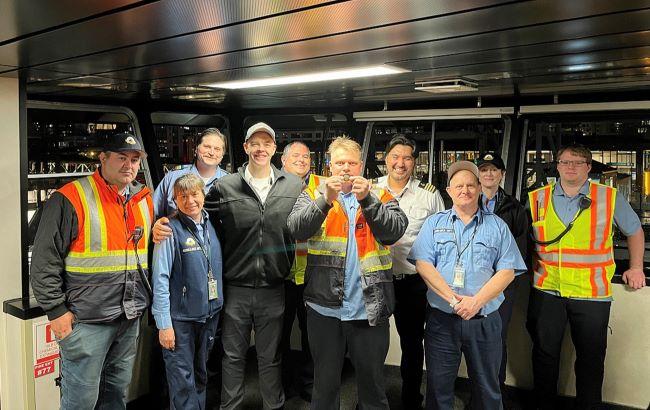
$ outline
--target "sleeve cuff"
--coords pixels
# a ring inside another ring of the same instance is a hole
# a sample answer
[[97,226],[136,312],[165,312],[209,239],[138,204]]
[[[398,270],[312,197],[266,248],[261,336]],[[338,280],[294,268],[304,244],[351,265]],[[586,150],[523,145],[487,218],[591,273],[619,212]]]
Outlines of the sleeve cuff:
[[332,205],[328,204],[324,197],[325,196],[321,196],[317,198],[315,202],[317,206],[321,211],[323,214],[327,214],[328,212],[332,207]]
[[172,322],[171,318],[169,314],[155,314],[154,317],[158,330],[172,328]]
[[66,305],[65,304],[61,304],[48,311],[45,313],[50,321],[57,319],[65,314],[69,311]]

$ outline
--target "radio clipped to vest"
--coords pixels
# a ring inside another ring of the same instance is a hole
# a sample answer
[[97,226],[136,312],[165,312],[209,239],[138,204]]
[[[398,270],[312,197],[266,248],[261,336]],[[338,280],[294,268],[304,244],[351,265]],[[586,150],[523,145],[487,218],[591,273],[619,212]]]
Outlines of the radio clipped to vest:
[[541,241],[537,240],[531,232],[531,237],[534,243],[545,246],[554,244],[560,241],[572,228],[575,222],[578,218],[583,212],[591,207],[592,201],[590,197],[584,196],[579,200],[579,210],[577,214],[567,226],[559,235],[554,238],[550,240],[545,241]]
[[133,244],[137,263],[137,269],[141,280],[144,285],[147,292],[150,298],[154,297],[151,285],[148,277],[142,266],[137,250],[138,243],[142,237],[144,233],[144,228],[141,226],[136,226],[134,230],[131,235],[130,240]]

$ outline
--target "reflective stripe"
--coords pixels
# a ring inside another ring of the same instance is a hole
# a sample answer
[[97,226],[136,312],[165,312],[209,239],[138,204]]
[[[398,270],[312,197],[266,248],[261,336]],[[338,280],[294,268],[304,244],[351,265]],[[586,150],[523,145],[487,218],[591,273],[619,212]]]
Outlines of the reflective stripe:
[[549,252],[544,252],[538,251],[538,255],[543,262],[556,264],[560,262],[564,265],[568,263],[581,264],[586,266],[591,265],[600,265],[608,263],[613,263],[613,259],[610,247],[607,252],[598,254],[592,253],[588,254],[567,252],[563,249],[561,253],[557,250]]
[[606,276],[606,269],[603,267],[595,267],[590,269],[590,281],[592,292],[592,297],[599,297],[607,296],[609,292],[608,287],[608,280]]
[[347,249],[347,242],[346,238],[328,237],[309,238],[308,247],[308,254],[334,256],[345,257]]
[[[98,210],[101,206],[101,201],[97,201],[94,190],[91,186],[91,176],[74,181],[73,183],[78,192],[84,212],[84,220],[77,223],[83,223],[84,229],[84,248],[95,252],[104,250],[102,246],[101,225],[98,218],[92,215],[91,210]],[[103,217],[103,209],[102,214]]]
[[151,225],[151,219],[149,211],[149,206],[146,197],[140,200],[138,204],[140,211],[142,217],[144,222],[144,230],[143,237],[137,245],[144,245],[145,249],[149,242],[149,236]]
[[367,274],[373,272],[384,270],[389,270],[392,266],[392,260],[390,256],[390,251],[387,249],[371,252],[366,255],[360,259],[360,269],[363,274]]
[[[103,256],[103,252],[94,255],[91,253],[72,253],[67,256],[65,260],[65,267],[66,271],[77,273],[89,273],[122,272],[125,270],[133,270],[137,269],[137,259],[133,251],[115,251]],[[142,264],[143,268],[148,268],[147,263],[145,259]]]

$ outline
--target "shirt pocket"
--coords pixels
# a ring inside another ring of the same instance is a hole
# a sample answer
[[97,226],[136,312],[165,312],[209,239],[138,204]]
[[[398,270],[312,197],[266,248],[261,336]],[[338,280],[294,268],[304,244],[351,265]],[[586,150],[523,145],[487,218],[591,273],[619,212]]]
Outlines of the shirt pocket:
[[438,266],[442,264],[451,263],[455,263],[456,249],[456,244],[454,235],[450,233],[436,233],[434,237],[435,245],[435,253],[437,261]]
[[487,268],[493,270],[496,264],[499,249],[497,243],[491,240],[485,239],[479,239],[474,242],[473,247],[473,261],[476,267]]

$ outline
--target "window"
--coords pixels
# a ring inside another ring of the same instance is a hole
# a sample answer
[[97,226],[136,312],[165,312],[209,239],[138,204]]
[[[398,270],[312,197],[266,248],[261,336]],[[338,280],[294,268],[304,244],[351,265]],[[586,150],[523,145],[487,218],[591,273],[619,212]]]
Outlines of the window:
[[208,128],[217,128],[226,136],[227,146],[220,167],[229,172],[233,172],[232,157],[232,148],[230,142],[230,133],[227,119],[219,115],[207,115],[188,113],[154,112],[151,117],[159,155],[165,174],[169,171],[194,162],[197,137],[201,132]]

